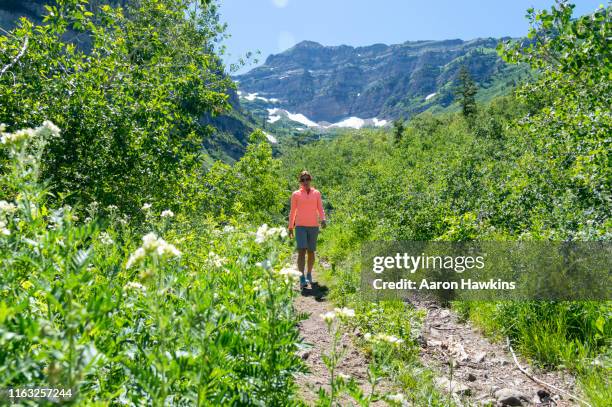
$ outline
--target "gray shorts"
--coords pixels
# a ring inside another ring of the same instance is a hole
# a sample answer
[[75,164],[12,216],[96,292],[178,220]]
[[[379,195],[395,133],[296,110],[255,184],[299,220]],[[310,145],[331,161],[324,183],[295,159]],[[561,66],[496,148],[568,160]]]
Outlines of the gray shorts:
[[304,226],[296,226],[295,230],[295,234],[296,242],[297,249],[307,249],[310,251],[316,251],[317,238],[319,231],[319,227],[315,226],[314,227]]

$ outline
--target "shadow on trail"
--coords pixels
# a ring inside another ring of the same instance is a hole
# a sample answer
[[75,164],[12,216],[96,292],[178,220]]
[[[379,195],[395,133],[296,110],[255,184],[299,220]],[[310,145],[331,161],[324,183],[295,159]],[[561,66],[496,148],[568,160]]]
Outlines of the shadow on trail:
[[315,300],[319,302],[325,301],[326,296],[329,291],[328,287],[323,285],[319,285],[317,282],[313,282],[311,286],[309,287],[302,288],[301,291],[302,296],[309,297],[314,297]]

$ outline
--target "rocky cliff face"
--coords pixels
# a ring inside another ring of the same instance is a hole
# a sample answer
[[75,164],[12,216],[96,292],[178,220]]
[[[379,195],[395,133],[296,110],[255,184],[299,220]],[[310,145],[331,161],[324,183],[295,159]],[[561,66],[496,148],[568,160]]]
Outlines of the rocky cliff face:
[[[15,25],[20,17],[25,17],[32,21],[39,23],[41,21],[44,14],[44,5],[51,5],[55,4],[55,0],[0,0],[0,26],[7,31],[15,27]],[[105,3],[115,6],[119,5],[124,6],[128,3],[129,0],[89,0],[89,7],[93,8]]]
[[244,93],[256,93],[262,97],[279,99],[280,106],[287,110],[301,113],[318,122],[336,122],[348,117],[391,119],[425,110],[433,105],[448,106],[454,99],[452,88],[458,71],[462,65],[466,65],[479,85],[487,86],[507,67],[494,50],[499,40],[490,38],[468,41],[456,40],[407,42],[395,45],[376,44],[364,47],[338,46],[326,46],[310,41],[305,41],[280,54],[269,56],[263,65],[235,78],[239,83],[240,90]]
[[0,3],[0,26],[7,31],[14,28],[15,24],[20,17],[26,17],[33,21],[40,21],[43,10],[43,5],[51,2],[50,1],[40,0],[2,0]]

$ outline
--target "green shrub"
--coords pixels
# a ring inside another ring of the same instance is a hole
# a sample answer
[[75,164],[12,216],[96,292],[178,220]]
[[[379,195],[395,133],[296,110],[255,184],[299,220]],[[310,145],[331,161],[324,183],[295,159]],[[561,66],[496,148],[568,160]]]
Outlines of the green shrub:
[[297,327],[298,318],[293,311],[292,274],[281,269],[289,254],[285,229],[262,226],[256,230],[247,224],[221,226],[205,217],[194,219],[149,205],[142,207],[144,223],[129,222],[113,208],[107,209],[110,218],[96,218],[96,205],[90,205],[90,218],[79,220],[69,206],[49,206],[48,193],[39,183],[40,160],[47,138],[57,136],[58,130],[53,124],[47,123],[40,128],[2,134],[2,143],[8,148],[9,168],[2,180],[3,191],[9,191],[0,204],[0,388],[50,387],[71,389],[75,405],[113,404],[190,405],[283,405],[294,398],[293,375],[304,368],[296,352],[299,342]]

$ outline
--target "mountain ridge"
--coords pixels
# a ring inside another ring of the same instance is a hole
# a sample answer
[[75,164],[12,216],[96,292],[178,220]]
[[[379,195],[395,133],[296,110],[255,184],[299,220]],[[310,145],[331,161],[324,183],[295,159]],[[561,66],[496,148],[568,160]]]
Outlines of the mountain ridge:
[[511,37],[498,39],[489,37],[466,40],[457,39],[408,41],[389,45],[380,43],[364,46],[335,45],[327,46],[311,40],[302,41],[284,52],[268,56],[263,64],[243,74],[233,76],[244,94],[256,93],[266,98],[279,100],[281,107],[289,111],[298,112],[317,122],[338,122],[350,117],[392,119],[408,117],[433,107],[446,108],[455,101],[453,88],[459,68],[465,64],[480,88],[487,88],[497,81],[515,77],[522,68],[508,65],[497,55],[496,48],[498,43]]

